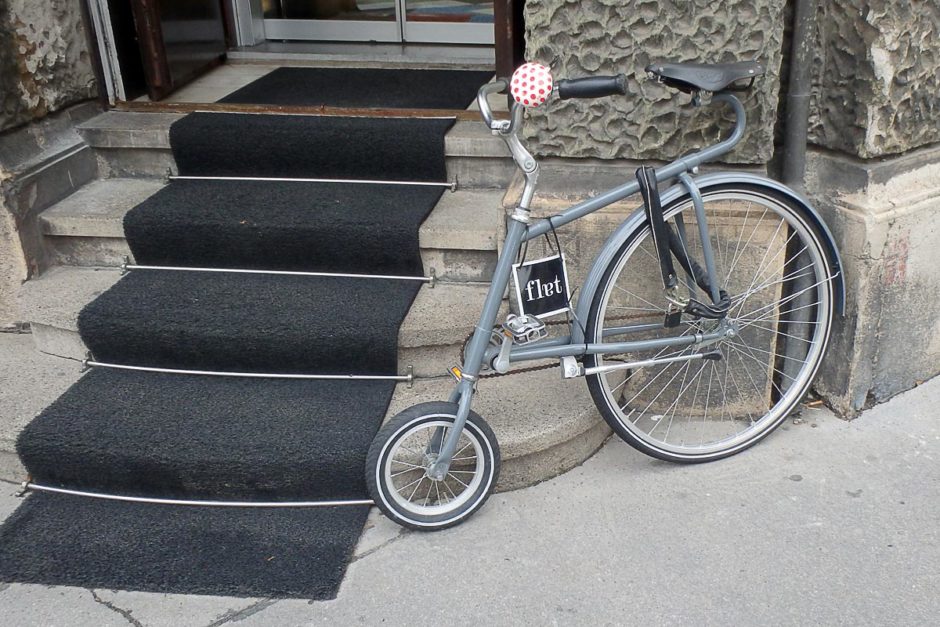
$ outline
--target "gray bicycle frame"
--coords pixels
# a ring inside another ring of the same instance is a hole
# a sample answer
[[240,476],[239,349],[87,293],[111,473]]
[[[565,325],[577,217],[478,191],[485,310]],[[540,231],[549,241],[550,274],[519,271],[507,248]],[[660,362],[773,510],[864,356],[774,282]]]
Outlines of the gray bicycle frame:
[[[524,242],[531,240],[639,192],[639,182],[633,180],[588,200],[574,205],[557,215],[530,223],[530,206],[538,179],[539,165],[518,139],[525,109],[515,102],[508,120],[494,120],[487,102],[488,95],[505,91],[508,83],[502,78],[480,88],[477,100],[483,119],[492,132],[505,140],[517,165],[525,175],[525,184],[520,201],[509,220],[504,245],[496,266],[479,321],[467,348],[460,378],[449,400],[458,404],[453,428],[449,430],[435,462],[427,471],[431,478],[440,480],[446,475],[470,410],[475,385],[483,365],[494,358],[498,349],[489,345],[503,296],[510,280],[512,267]],[[630,353],[714,343],[730,332],[724,324],[714,332],[665,338],[619,342],[587,343],[580,325],[571,323],[568,335],[521,346],[513,345],[508,353],[510,362],[612,353]],[[716,276],[703,202],[696,182],[690,175],[702,164],[729,152],[742,139],[746,125],[746,115],[742,103],[729,92],[713,94],[711,101],[729,105],[735,112],[734,129],[728,138],[716,144],[680,158],[655,171],[657,183],[677,178],[693,202],[703,246],[703,256],[709,276]],[[639,213],[635,213],[608,240],[599,253],[586,279],[574,315],[575,321],[586,321],[591,301],[606,269],[606,264],[596,261],[613,258],[622,242],[617,234],[642,224]],[[604,335],[620,335],[662,325],[634,325],[605,331]],[[747,181],[748,175],[726,175],[729,180]],[[670,200],[664,193],[663,204]],[[701,102],[696,94],[696,104]]]

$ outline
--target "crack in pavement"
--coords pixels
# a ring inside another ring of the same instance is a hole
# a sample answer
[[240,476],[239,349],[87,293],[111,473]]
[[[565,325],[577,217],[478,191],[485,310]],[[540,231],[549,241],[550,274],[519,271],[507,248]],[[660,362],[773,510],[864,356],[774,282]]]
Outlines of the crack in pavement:
[[410,534],[410,530],[406,528],[402,527],[395,536],[375,547],[359,555],[352,558],[349,563],[350,565],[367,557],[389,546],[404,537]]
[[225,624],[241,621],[264,610],[278,602],[277,599],[266,598],[259,601],[240,610],[229,610],[206,627],[216,627]]
[[108,601],[101,599],[97,594],[94,589],[88,588],[87,590],[90,592],[95,602],[102,605],[115,612],[120,614],[129,622],[136,627],[145,627],[142,623],[133,617],[131,611],[120,608]]

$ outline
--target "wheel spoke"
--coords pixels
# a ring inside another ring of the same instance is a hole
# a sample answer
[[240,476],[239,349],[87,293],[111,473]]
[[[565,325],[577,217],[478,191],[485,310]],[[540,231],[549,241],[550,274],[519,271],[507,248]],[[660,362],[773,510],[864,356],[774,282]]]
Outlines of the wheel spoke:
[[725,280],[725,284],[727,284],[740,258],[744,256],[744,252],[747,248],[757,231],[767,212],[766,207],[756,223],[752,231],[740,252],[740,256],[736,255],[732,262]]
[[448,471],[448,476],[452,477],[452,478],[466,488],[470,487],[462,481],[460,479],[453,475],[453,471]]
[[390,474],[391,477],[395,477],[406,473],[420,471],[425,471],[425,469],[420,467],[415,468],[411,468],[396,472]]
[[406,489],[412,485],[417,484],[414,491],[411,494],[408,499],[410,501],[418,487],[425,477],[423,474],[421,477],[410,483],[400,488],[399,491],[400,492]]
[[807,292],[814,289],[820,285],[829,281],[829,278],[824,278],[804,288],[772,303],[769,303],[749,312],[735,316],[735,319],[749,319],[756,314],[761,314],[769,309],[772,313],[773,307],[779,307],[792,301]]
[[[679,401],[686,388],[686,382],[691,363],[691,361],[687,361],[683,366],[683,378],[680,384],[680,392],[676,397],[671,406],[667,409],[666,414],[670,416],[663,439],[664,441],[668,441],[669,432],[677,410]],[[648,433],[652,436],[652,432],[663,422],[661,418]]]
[[812,263],[807,265],[789,274],[779,278],[771,278],[754,288],[744,293],[736,295],[731,298],[732,305],[743,303],[748,297],[758,292],[773,286],[784,283],[788,281],[794,281],[805,277],[814,276],[815,272],[810,272],[802,274],[803,271],[812,267]]
[[[615,286],[620,290],[625,293],[649,305],[653,308],[652,311],[664,311],[664,309],[660,307],[659,308],[653,303],[646,299],[641,297],[626,289],[619,286]],[[635,309],[650,310],[645,308],[629,307],[629,309]],[[626,307],[619,307],[622,308],[628,308]]]
[[414,464],[396,459],[390,459],[391,463],[399,464],[403,465],[408,466],[413,469],[424,469],[425,467],[420,465]]
[[[767,255],[770,251],[769,247],[765,249],[765,250],[762,258],[758,265],[758,269],[745,292],[750,291],[754,285],[763,270]],[[785,222],[781,220],[778,224],[773,236],[771,237],[771,241],[775,240],[778,233]],[[779,254],[779,250],[775,255]]]

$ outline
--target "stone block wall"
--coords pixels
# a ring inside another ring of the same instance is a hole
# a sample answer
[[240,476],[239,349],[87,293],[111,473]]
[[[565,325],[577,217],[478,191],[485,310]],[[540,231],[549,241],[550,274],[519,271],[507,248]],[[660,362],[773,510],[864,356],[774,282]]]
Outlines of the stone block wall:
[[807,190],[832,229],[841,252],[847,290],[846,315],[836,321],[831,348],[816,385],[838,412],[851,417],[870,405],[881,402],[940,373],[940,269],[936,251],[940,249],[940,146],[915,150],[893,159],[861,160],[830,151],[810,151]]
[[72,0],[0,0],[0,131],[26,123],[78,102],[95,97],[96,93],[94,73],[88,47],[85,27],[79,2]]
[[614,159],[672,159],[696,147],[713,143],[719,134],[715,109],[692,109],[687,96],[649,80],[643,70],[649,62],[659,60],[709,62],[760,60],[768,71],[743,98],[747,107],[749,133],[736,150],[724,159],[738,163],[767,163],[773,154],[773,131],[776,118],[782,53],[784,0],[549,0],[528,0],[525,7],[527,59],[549,65],[557,78],[574,78],[592,75],[625,73],[628,77],[628,96],[601,99],[557,101],[531,112],[528,131],[536,151],[543,156]]
[[842,253],[848,292],[846,316],[837,323],[829,357],[816,384],[839,413],[850,416],[940,373],[940,268],[936,253],[940,245],[940,3],[911,0],[826,0],[819,5],[819,23],[806,190],[832,227]]
[[918,147],[940,142],[940,2],[919,0],[824,0],[819,6],[818,50],[810,140],[817,145],[866,158],[902,153]]
[[79,141],[73,130],[74,123],[94,111],[94,104],[72,106],[95,97],[97,91],[80,3],[75,0],[0,0],[0,328],[12,325],[19,319],[13,296],[22,282],[41,266],[37,217],[41,210],[73,190],[94,175],[94,161],[79,149]]

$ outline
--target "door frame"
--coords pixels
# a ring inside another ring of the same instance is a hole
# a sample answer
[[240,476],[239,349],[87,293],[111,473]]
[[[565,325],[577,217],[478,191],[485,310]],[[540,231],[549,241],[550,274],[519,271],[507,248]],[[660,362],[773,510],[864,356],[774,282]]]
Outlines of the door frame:
[[97,45],[97,51],[102,73],[104,91],[109,105],[113,105],[118,101],[126,100],[126,96],[114,34],[111,23],[110,16],[109,0],[88,0],[86,5],[91,23],[90,27]]

